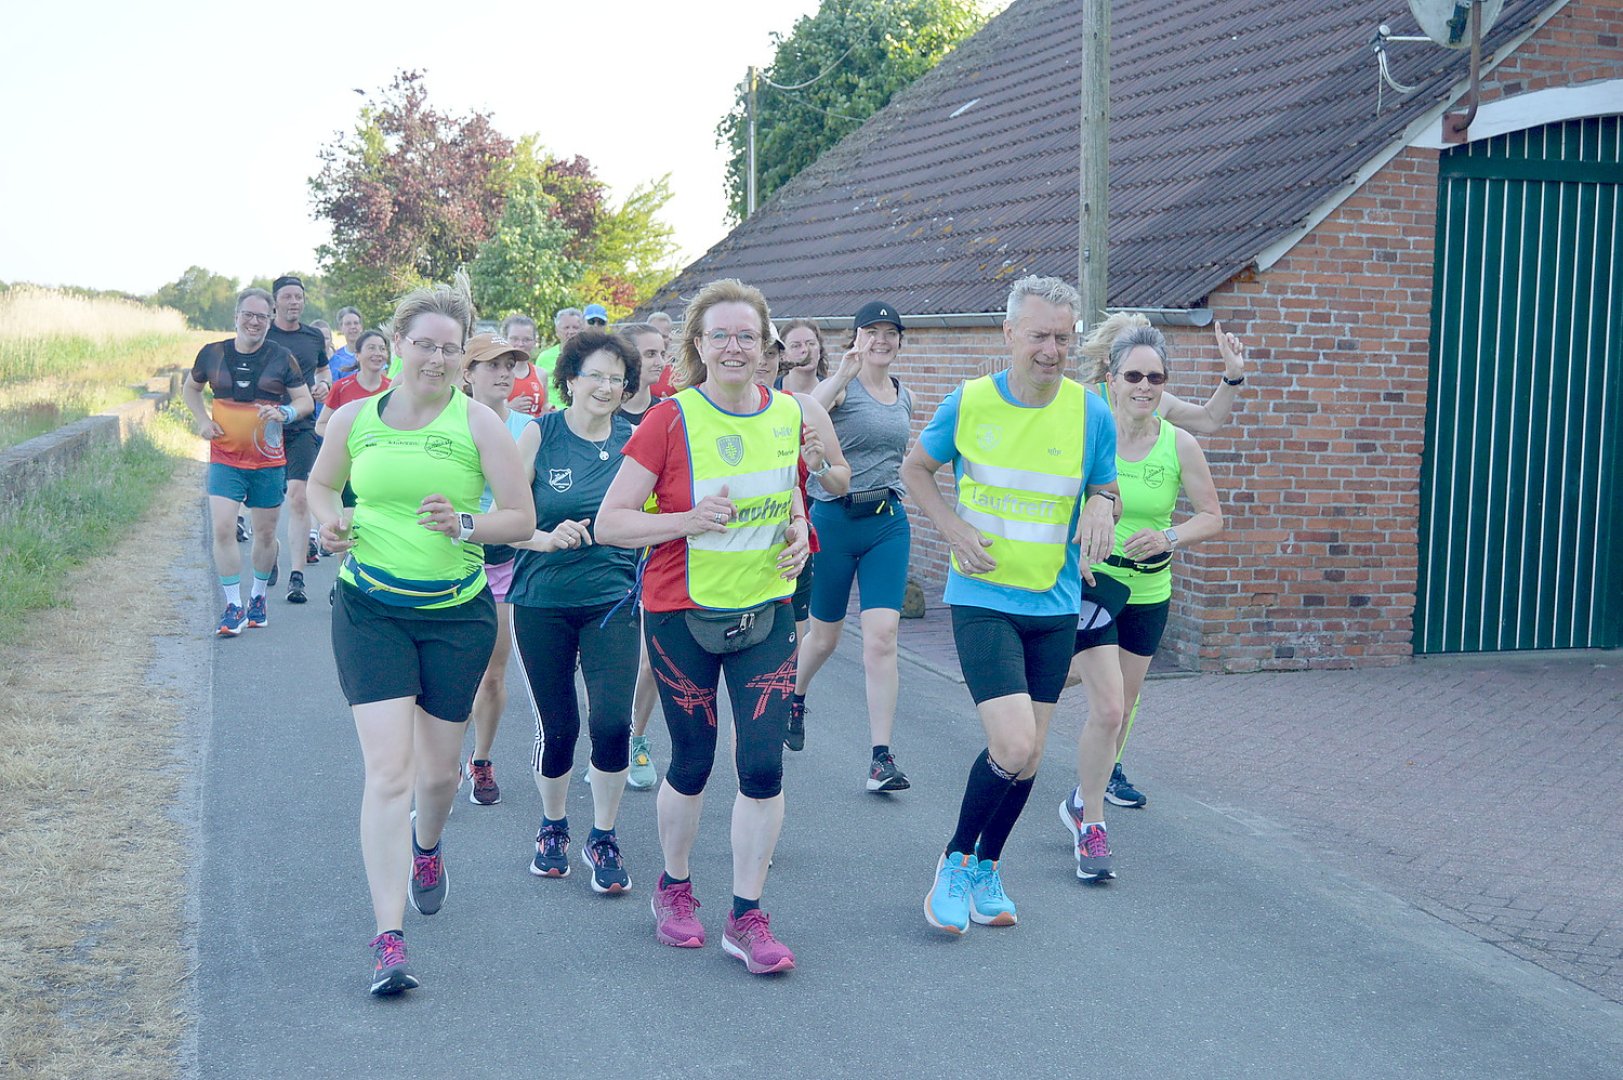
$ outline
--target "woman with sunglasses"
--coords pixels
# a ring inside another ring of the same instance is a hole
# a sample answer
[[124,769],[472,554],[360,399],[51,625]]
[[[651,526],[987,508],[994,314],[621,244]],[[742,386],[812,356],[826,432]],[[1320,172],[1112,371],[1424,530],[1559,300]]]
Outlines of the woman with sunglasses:
[[[361,811],[361,844],[376,925],[371,993],[393,995],[419,985],[407,962],[402,926],[406,899],[424,916],[438,912],[448,893],[440,836],[460,781],[459,758],[473,699],[494,643],[497,615],[484,570],[484,544],[516,542],[533,534],[533,507],[514,439],[493,412],[457,391],[473,309],[464,276],[455,285],[414,290],[401,300],[394,317],[394,347],[403,359],[399,379],[383,394],[346,404],[333,415],[310,479],[310,503],[327,549],[348,554],[341,568],[332,619],[332,644],[341,687],[352,709],[366,769]],[[338,491],[349,481],[358,499],[352,522],[341,517]],[[495,508],[478,513],[486,483],[494,492]]]
[[[1105,385],[1117,428],[1116,466],[1121,505],[1113,552],[1091,569],[1101,587],[1085,591],[1067,685],[1084,684],[1091,709],[1079,745],[1079,785],[1059,810],[1076,844],[1078,878],[1090,882],[1115,877],[1102,808],[1128,729],[1123,703],[1136,703],[1148,668],[1166,627],[1172,589],[1171,568],[1174,549],[1218,536],[1224,527],[1221,506],[1207,461],[1195,437],[1159,415],[1168,373],[1165,338],[1142,315],[1112,315],[1090,335],[1089,343],[1107,342]],[[1180,492],[1186,495],[1195,513],[1175,524],[1172,518]]]

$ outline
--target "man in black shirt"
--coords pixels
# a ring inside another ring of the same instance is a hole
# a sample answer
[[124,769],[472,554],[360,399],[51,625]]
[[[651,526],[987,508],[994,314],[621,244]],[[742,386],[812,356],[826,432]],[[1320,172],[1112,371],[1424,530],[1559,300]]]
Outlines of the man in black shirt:
[[[285,426],[288,518],[287,535],[292,552],[287,601],[300,604],[306,601],[304,577],[301,566],[319,561],[319,552],[311,525],[306,496],[306,485],[317,451],[313,417],[306,417]],[[300,322],[305,303],[305,290],[299,278],[283,275],[275,280],[272,291],[275,299],[275,318],[268,335],[268,340],[285,348],[296,358],[314,400],[319,403],[324,400],[331,383],[325,339],[320,330]]]

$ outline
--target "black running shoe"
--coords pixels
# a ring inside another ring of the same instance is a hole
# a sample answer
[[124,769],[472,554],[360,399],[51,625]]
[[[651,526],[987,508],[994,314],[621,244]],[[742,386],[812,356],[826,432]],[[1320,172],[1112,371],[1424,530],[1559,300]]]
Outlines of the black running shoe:
[[267,587],[274,587],[277,583],[279,579],[279,565],[274,564],[267,582]]
[[302,571],[291,571],[289,577],[289,589],[286,597],[287,603],[302,604],[307,602],[304,577]]
[[615,836],[611,833],[594,841],[589,840],[582,850],[582,860],[591,872],[591,887],[595,892],[603,894],[617,894],[629,890],[631,884]]
[[239,544],[244,543],[251,539],[251,532],[243,519],[239,516],[236,521],[236,540]]
[[804,750],[805,740],[805,702],[796,702],[791,698],[789,719],[784,744],[786,749],[797,752]]
[[1142,808],[1147,804],[1147,797],[1132,785],[1126,776],[1119,762],[1114,765],[1111,777],[1107,785],[1105,797],[1108,802],[1119,807]]
[[306,558],[306,564],[314,564],[319,563],[321,555],[320,548],[315,537],[309,537]]
[[373,996],[391,996],[419,986],[419,981],[409,969],[403,936],[395,932],[385,932],[372,939],[370,945],[374,952],[374,966],[370,992]]
[[568,856],[570,837],[566,828],[542,825],[536,838],[537,852],[530,868],[532,875],[544,877],[567,877],[570,870]]
[[888,792],[910,789],[910,781],[895,763],[893,755],[887,752],[873,759],[866,786],[869,792]]

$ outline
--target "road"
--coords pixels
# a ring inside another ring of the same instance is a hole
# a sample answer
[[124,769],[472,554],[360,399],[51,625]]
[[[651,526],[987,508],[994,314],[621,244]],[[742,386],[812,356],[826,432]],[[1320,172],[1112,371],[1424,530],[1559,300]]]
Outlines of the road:
[[[515,675],[495,756],[504,801],[488,809],[460,800],[445,835],[450,898],[432,919],[407,911],[406,933],[423,988],[392,1001],[366,995],[372,929],[357,836],[361,759],[327,644],[327,590],[336,567],[331,559],[310,571],[312,602],[300,609],[274,599],[269,628],[195,646],[213,684],[199,788],[196,1076],[209,1077],[669,1076],[1070,1075],[1084,1073],[1163,1077],[1623,1077],[1623,1008],[1446,924],[1291,844],[1267,817],[1225,814],[1161,784],[1150,809],[1112,814],[1119,880],[1103,887],[1078,884],[1056,805],[1068,786],[1075,725],[1057,724],[1035,794],[1004,855],[1004,881],[1020,912],[1020,925],[949,938],[927,927],[920,911],[971,760],[984,743],[963,686],[907,664],[895,751],[915,787],[889,798],[864,792],[867,740],[858,653],[847,643],[813,686],[807,751],[786,757],[787,820],[764,905],[800,966],[784,976],[752,977],[718,947],[729,897],[727,819],[734,779],[729,759],[719,762],[693,868],[711,943],[703,950],[673,950],[654,941],[647,895],[660,867],[651,793],[627,792],[619,830],[635,889],[622,899],[593,895],[579,866],[562,882],[528,875],[540,803],[527,771],[533,723]],[[578,840],[590,821],[588,788],[575,785],[570,808]],[[668,760],[656,714],[657,762]]]

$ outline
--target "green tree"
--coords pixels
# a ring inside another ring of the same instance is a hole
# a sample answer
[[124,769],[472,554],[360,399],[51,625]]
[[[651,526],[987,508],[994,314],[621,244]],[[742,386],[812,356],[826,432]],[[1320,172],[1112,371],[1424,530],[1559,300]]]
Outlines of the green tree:
[[154,304],[171,307],[181,312],[192,327],[211,330],[229,330],[233,328],[235,297],[238,290],[237,281],[193,264],[178,279],[159,288],[149,300]]
[[[798,19],[787,37],[774,34],[776,50],[757,92],[757,195],[759,204],[882,107],[901,90],[985,24],[989,13],[981,0],[822,0],[817,13]],[[741,83],[734,106],[717,127],[718,143],[730,151],[726,177],[730,216],[735,223],[745,217],[748,161],[746,108],[747,88]],[[767,85],[794,86],[817,80],[803,89],[786,91]]]
[[569,305],[584,265],[568,255],[574,236],[559,215],[557,200],[544,190],[536,174],[515,176],[507,196],[505,208],[495,234],[481,245],[469,270],[477,305],[484,314],[497,318],[516,313],[525,313],[545,325],[551,312]]

